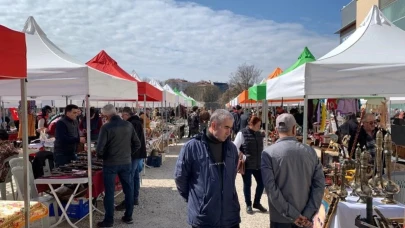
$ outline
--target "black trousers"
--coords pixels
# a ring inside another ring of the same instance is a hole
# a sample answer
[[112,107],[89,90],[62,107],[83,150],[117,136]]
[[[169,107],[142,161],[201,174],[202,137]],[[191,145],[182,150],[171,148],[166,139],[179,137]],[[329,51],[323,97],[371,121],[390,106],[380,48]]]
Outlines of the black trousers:
[[244,186],[243,189],[245,200],[246,205],[248,206],[252,206],[251,196],[252,176],[253,175],[255,179],[257,184],[253,203],[253,206],[259,204],[264,191],[264,186],[260,169],[257,170],[253,169],[246,169],[244,175],[242,175],[243,181]]
[[297,226],[293,223],[282,223],[272,222],[271,220],[270,224],[270,228],[298,228],[298,226]]

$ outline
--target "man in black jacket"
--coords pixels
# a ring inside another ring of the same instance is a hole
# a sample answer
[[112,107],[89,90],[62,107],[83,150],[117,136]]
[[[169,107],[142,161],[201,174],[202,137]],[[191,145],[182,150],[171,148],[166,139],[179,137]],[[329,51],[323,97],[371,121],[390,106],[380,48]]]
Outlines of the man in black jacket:
[[113,227],[114,219],[114,201],[115,181],[117,174],[122,185],[125,196],[125,213],[121,220],[125,223],[132,224],[133,222],[132,216],[133,210],[133,189],[134,185],[131,173],[132,161],[131,157],[137,153],[141,146],[141,144],[133,127],[129,122],[123,120],[116,114],[116,110],[114,106],[110,104],[103,107],[102,112],[103,116],[105,116],[107,123],[101,127],[96,151],[98,157],[103,159],[103,177],[105,188],[104,206],[105,210],[105,216],[103,221],[98,223],[98,227]]
[[70,163],[72,160],[76,160],[77,147],[79,143],[85,143],[85,137],[80,137],[78,125],[76,120],[79,110],[78,106],[74,105],[67,105],[65,109],[65,114],[56,124],[55,136],[54,149],[54,160],[57,167]]
[[[141,143],[141,146],[137,153],[132,156],[132,173],[134,184],[134,205],[139,205],[139,200],[140,178],[140,173],[142,169],[143,161],[147,156],[146,149],[146,143],[142,124],[141,119],[132,112],[131,108],[125,107],[122,112],[122,118],[132,124],[139,139]],[[116,207],[116,211],[125,210],[125,200]]]

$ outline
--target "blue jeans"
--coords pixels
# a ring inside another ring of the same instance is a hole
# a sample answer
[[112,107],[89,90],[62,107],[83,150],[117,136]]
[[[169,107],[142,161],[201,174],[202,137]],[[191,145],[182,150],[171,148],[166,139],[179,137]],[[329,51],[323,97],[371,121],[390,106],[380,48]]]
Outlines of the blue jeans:
[[132,159],[132,164],[131,173],[134,183],[134,200],[137,200],[139,196],[140,182],[140,171],[141,173],[143,163],[143,159],[134,159],[133,161]]
[[103,165],[103,177],[105,189],[104,205],[105,211],[105,215],[104,222],[109,224],[113,224],[114,220],[114,200],[115,184],[116,176],[118,175],[120,181],[125,195],[125,204],[126,208],[124,216],[127,218],[132,218],[134,201],[133,196],[133,181],[131,173],[131,164],[124,165],[117,165],[111,166]]
[[263,193],[264,189],[264,186],[260,169],[257,170],[253,169],[246,169],[244,175],[242,175],[244,185],[243,190],[245,198],[245,203],[246,201],[247,206],[252,206],[251,195],[252,175],[253,175],[257,183],[256,191],[255,193],[254,204],[260,204],[261,197]]

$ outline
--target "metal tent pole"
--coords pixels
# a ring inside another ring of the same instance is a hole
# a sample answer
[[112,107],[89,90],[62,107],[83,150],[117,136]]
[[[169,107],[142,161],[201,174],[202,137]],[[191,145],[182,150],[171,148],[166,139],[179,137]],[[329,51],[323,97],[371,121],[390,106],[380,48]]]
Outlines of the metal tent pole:
[[[143,128],[144,130],[145,145],[146,143],[147,138],[146,127],[147,118],[146,111],[146,94],[143,94],[144,102],[144,118],[143,122],[144,128]],[[146,164],[146,158],[144,161],[144,166],[143,171],[144,169],[144,175],[146,172],[146,167],[149,167]]]
[[[92,131],[88,130],[86,131],[87,135],[87,149],[88,169],[88,190],[89,198],[90,202],[89,217],[89,227],[92,228],[93,220],[93,210],[92,181],[92,163],[91,144],[91,132]],[[86,129],[91,129],[90,105],[89,100],[89,95],[87,95],[86,98]]]
[[[28,117],[27,98],[27,94],[26,79],[21,79],[20,83],[21,85],[21,114],[22,114],[20,119],[22,122],[22,134],[23,156],[23,162],[24,182],[23,186],[24,186],[23,192],[24,204],[24,217],[26,221],[30,221],[30,190],[29,173],[28,142]],[[29,222],[25,222],[25,227],[27,228],[31,227]]]
[[301,142],[305,144],[307,143],[308,129],[308,99],[306,95],[304,97],[304,112],[303,119],[304,117],[303,124],[303,142]]

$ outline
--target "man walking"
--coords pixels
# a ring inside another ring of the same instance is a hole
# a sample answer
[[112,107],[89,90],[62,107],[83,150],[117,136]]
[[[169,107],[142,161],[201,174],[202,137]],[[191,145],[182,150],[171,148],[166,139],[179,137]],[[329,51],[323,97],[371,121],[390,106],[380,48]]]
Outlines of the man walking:
[[322,166],[315,151],[309,146],[298,142],[296,138],[296,122],[294,116],[290,114],[280,114],[276,120],[276,129],[279,135],[279,140],[274,144],[266,148],[262,154],[262,175],[264,184],[268,197],[270,212],[270,228],[284,228],[307,227],[312,226],[312,218],[318,211],[322,200],[325,184],[324,176]]
[[234,121],[233,124],[233,129],[231,137],[233,141],[234,140],[236,136],[240,129],[241,121],[242,107],[239,105],[237,105],[232,114],[233,116]]
[[178,191],[188,204],[188,222],[193,228],[206,227],[231,228],[238,228],[241,221],[240,216],[240,207],[235,186],[235,180],[237,172],[238,152],[234,144],[228,139],[233,126],[233,116],[229,111],[222,109],[218,109],[211,115],[209,128],[203,131],[184,145],[181,150],[176,164],[175,173],[175,180]]
[[131,155],[137,153],[141,146],[140,142],[131,123],[123,120],[116,114],[116,110],[114,106],[110,104],[103,107],[102,112],[107,121],[107,123],[101,127],[96,151],[98,157],[103,159],[103,177],[105,188],[104,206],[105,210],[105,216],[103,221],[97,224],[98,227],[113,227],[114,219],[114,199],[115,181],[117,174],[122,185],[125,196],[125,214],[122,218],[122,222],[129,224],[133,223],[132,215],[134,202],[133,201],[133,189],[134,185],[131,173],[132,162]]

